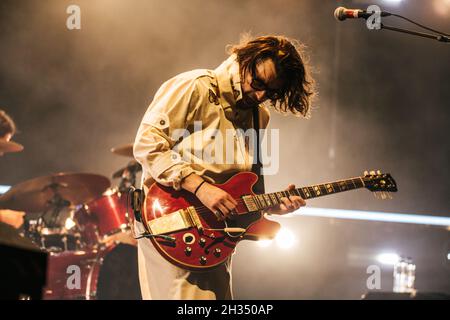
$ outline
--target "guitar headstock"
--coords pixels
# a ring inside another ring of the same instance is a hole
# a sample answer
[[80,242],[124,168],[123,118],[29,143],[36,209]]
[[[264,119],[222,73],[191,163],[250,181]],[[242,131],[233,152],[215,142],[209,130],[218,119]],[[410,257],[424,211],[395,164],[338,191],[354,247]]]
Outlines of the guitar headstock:
[[367,189],[373,192],[381,192],[382,199],[385,199],[387,194],[385,193],[394,192],[398,192],[397,186],[395,181],[390,174],[384,174],[379,170],[377,171],[369,171],[371,172],[365,171],[362,178]]

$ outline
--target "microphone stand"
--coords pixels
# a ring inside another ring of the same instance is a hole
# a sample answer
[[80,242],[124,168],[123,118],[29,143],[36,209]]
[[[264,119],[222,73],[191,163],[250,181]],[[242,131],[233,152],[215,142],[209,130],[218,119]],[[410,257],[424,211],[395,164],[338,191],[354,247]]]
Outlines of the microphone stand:
[[419,32],[401,28],[389,26],[382,23],[381,23],[380,27],[381,26],[380,30],[382,29],[404,33],[421,37],[431,39],[437,40],[437,41],[446,43],[450,43],[450,37],[445,36],[443,35],[439,35],[428,33]]

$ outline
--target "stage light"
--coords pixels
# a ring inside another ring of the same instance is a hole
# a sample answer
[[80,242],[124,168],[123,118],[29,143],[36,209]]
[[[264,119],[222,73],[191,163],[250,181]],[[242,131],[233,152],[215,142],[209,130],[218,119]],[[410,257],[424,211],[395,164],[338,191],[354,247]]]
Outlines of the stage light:
[[306,207],[300,209],[295,212],[295,215],[304,216],[312,216],[330,218],[350,219],[385,222],[390,222],[414,224],[418,224],[439,226],[450,227],[450,217],[422,215],[394,213],[378,212],[368,211],[350,210],[330,209]]
[[399,255],[395,253],[382,253],[377,256],[377,261],[383,264],[388,265],[395,265],[400,259]]
[[289,229],[283,228],[278,232],[278,233],[275,239],[276,242],[278,246],[282,249],[288,249],[292,247],[295,243],[295,237],[293,233]]
[[398,4],[402,2],[402,0],[384,0],[383,2],[387,3],[388,4]]
[[11,187],[6,185],[0,185],[0,194],[3,194],[7,192]]
[[65,228],[68,230],[72,229],[76,224],[72,218],[68,217],[65,221]]

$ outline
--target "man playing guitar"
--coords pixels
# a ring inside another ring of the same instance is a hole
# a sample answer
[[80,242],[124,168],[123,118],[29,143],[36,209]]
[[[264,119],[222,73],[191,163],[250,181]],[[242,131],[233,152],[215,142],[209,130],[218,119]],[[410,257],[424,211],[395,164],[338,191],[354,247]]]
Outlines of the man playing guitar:
[[[282,36],[263,36],[252,39],[248,37],[239,44],[231,47],[229,58],[214,70],[199,69],[180,74],[167,81],[160,87],[145,114],[138,130],[134,146],[134,156],[143,168],[142,180],[144,192],[155,182],[175,190],[186,190],[196,196],[206,208],[214,212],[218,220],[232,216],[238,203],[229,193],[213,185],[225,182],[234,175],[243,171],[253,171],[259,175],[258,166],[252,165],[258,163],[250,150],[249,143],[239,134],[228,134],[252,128],[266,129],[269,119],[268,102],[278,111],[308,117],[310,113],[310,105],[314,92],[314,84],[298,43]],[[231,257],[227,262],[212,270],[195,272],[180,268],[166,261],[147,238],[138,240],[139,273],[143,299],[231,299]],[[287,214],[305,205],[305,201],[299,196],[282,197],[280,205],[266,211],[270,214]],[[140,221],[134,221],[137,235],[145,230]],[[206,150],[210,151],[216,161],[204,158]],[[296,188],[291,183],[287,190]]]

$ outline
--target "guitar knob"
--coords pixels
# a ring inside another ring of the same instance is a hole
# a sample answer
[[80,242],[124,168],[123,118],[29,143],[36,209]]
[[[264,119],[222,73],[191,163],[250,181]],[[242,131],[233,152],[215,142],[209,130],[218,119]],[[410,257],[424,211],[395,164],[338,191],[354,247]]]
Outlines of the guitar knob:
[[207,260],[206,258],[207,257],[201,256],[200,260],[200,264],[202,264],[202,265],[206,264]]
[[200,238],[199,243],[200,246],[203,247],[205,246],[206,242],[207,241],[203,238]]
[[214,251],[214,255],[217,257],[219,257],[221,253],[221,249],[220,248],[216,248]]
[[187,248],[186,246],[185,253],[188,257],[192,252],[192,248],[188,246]]

